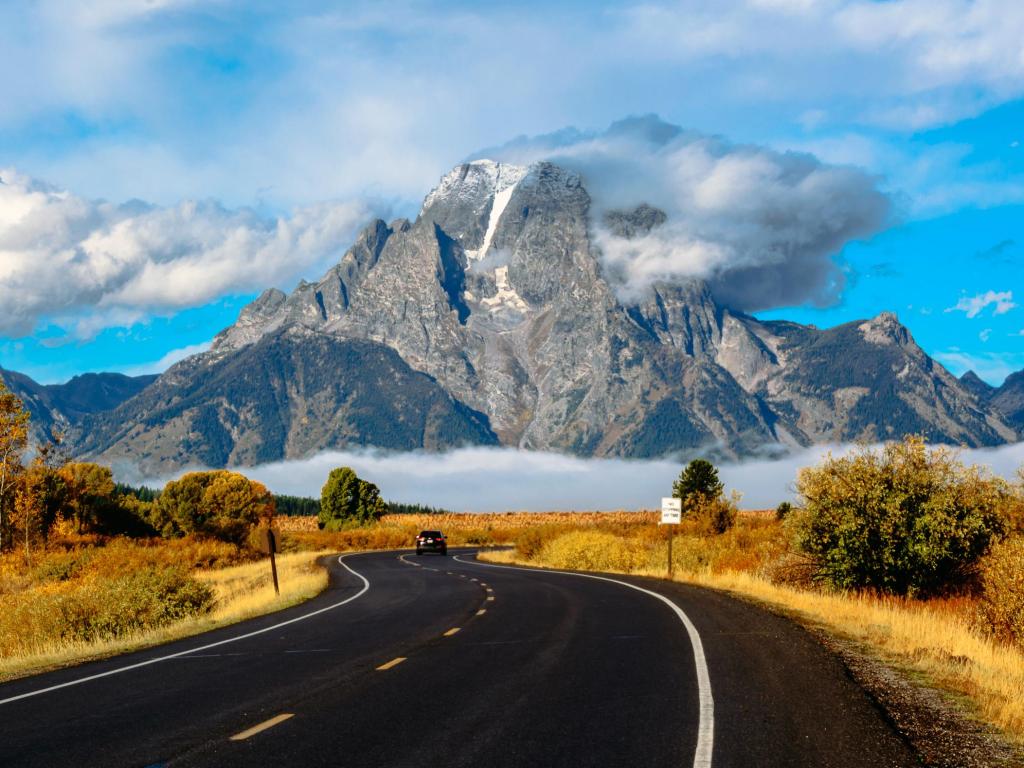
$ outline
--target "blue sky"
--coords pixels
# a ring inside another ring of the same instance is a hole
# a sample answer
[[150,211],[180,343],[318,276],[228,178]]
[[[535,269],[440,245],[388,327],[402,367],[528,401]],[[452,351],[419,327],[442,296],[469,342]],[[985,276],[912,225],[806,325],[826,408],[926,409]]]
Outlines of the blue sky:
[[52,383],[86,370],[158,371],[189,351],[200,350],[262,288],[320,276],[371,215],[414,214],[422,197],[451,165],[482,148],[571,126],[596,132],[629,115],[654,114],[683,128],[780,153],[809,152],[823,163],[859,169],[891,201],[891,216],[834,251],[846,285],[823,306],[775,306],[758,313],[826,326],[891,310],[898,314],[924,348],[958,374],[972,367],[994,384],[1024,365],[1024,105],[1024,9],[1014,0],[730,0],[662,3],[254,2],[163,0],[50,1],[0,4],[0,65],[7,74],[0,88],[0,364]]

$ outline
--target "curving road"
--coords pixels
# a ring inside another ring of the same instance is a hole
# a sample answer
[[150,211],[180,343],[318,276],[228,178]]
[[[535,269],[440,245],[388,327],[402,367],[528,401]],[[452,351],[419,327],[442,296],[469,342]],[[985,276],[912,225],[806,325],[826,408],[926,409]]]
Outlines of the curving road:
[[0,685],[0,766],[631,766],[916,766],[914,755],[835,658],[792,622],[712,591],[636,577],[607,577],[493,566],[476,562],[471,550],[450,558],[372,552],[330,559],[331,587],[317,598],[292,609],[156,648]]

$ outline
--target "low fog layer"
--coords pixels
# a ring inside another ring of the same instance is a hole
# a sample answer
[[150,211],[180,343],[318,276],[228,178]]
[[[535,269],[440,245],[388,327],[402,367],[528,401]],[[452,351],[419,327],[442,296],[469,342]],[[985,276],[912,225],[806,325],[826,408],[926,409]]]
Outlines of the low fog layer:
[[[240,471],[267,484],[276,493],[317,497],[330,469],[349,465],[361,476],[378,484],[387,500],[423,504],[459,511],[489,512],[496,511],[602,510],[656,508],[662,496],[670,495],[672,482],[680,474],[681,462],[666,460],[583,459],[556,454],[505,449],[467,448],[444,454],[355,452],[326,452],[310,459],[269,464]],[[850,446],[816,446],[779,459],[754,460],[720,465],[720,474],[728,490],[741,491],[743,508],[767,508],[794,497],[793,485],[798,468],[819,462],[830,450],[837,454],[850,450]],[[963,450],[964,462],[987,465],[995,472],[1009,479],[1024,462],[1024,442],[992,449]],[[149,479],[148,484],[159,487],[169,478]]]

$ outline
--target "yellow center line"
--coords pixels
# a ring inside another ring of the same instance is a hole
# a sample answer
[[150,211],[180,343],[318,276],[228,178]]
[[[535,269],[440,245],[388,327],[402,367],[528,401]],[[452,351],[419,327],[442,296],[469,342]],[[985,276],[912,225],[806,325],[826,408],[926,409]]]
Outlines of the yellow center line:
[[457,627],[454,627],[443,633],[445,637],[451,636],[459,632],[461,628]]
[[476,615],[480,616],[486,613],[486,609],[481,609],[477,611]]
[[488,601],[494,601],[495,599],[493,595],[486,597],[487,602]]
[[488,587],[487,586],[486,591],[489,593],[493,593],[494,590],[492,588]]
[[235,741],[245,740],[282,722],[294,717],[294,713],[283,713],[276,716],[245,730],[230,737],[230,740]]
[[393,668],[407,659],[407,657],[396,657],[396,658],[386,663],[381,665],[376,668],[377,671],[384,671]]

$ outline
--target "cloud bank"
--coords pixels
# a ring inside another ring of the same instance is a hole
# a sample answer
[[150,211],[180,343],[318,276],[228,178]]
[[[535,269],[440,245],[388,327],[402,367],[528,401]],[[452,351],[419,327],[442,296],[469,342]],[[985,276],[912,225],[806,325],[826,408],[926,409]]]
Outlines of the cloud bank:
[[[504,449],[466,448],[443,454],[354,452],[325,452],[307,460],[279,462],[240,470],[278,493],[317,497],[331,468],[351,465],[359,475],[379,484],[385,498],[393,501],[425,504],[459,511],[482,512],[502,511],[599,510],[658,508],[662,496],[668,495],[682,465],[674,460],[585,459],[558,454]],[[850,450],[850,446],[815,446],[778,459],[753,460],[720,465],[720,475],[728,490],[741,491],[743,508],[768,508],[793,497],[793,484],[798,469],[818,462],[830,451],[837,454]],[[992,449],[964,450],[963,461],[987,465],[997,474],[1010,478],[1024,462],[1024,442]],[[160,487],[170,478],[140,478],[122,471],[118,474],[124,479]]]
[[[723,139],[689,132],[651,116],[621,120],[602,133],[590,134],[571,129],[535,138],[523,138],[477,154],[523,164],[545,159],[579,172],[594,201],[593,217],[596,237],[607,268],[624,300],[636,300],[655,283],[697,278],[708,280],[718,298],[736,309],[751,311],[803,303],[826,305],[836,300],[845,282],[835,257],[848,241],[874,234],[889,220],[890,204],[875,178],[853,168],[826,165],[810,154],[782,153],[758,146],[733,144]],[[667,222],[640,237],[625,240],[601,225],[605,211],[631,209],[642,203],[653,205],[668,214]]]
[[29,334],[44,317],[86,339],[102,328],[131,324],[152,314],[201,305],[225,294],[258,290],[292,280],[339,257],[350,243],[356,227],[369,216],[363,204],[348,202],[318,204],[298,209],[288,218],[264,219],[248,208],[230,210],[213,201],[185,201],[171,207],[156,207],[136,200],[120,205],[86,199],[7,169],[0,171],[0,307],[0,335],[16,336]]

